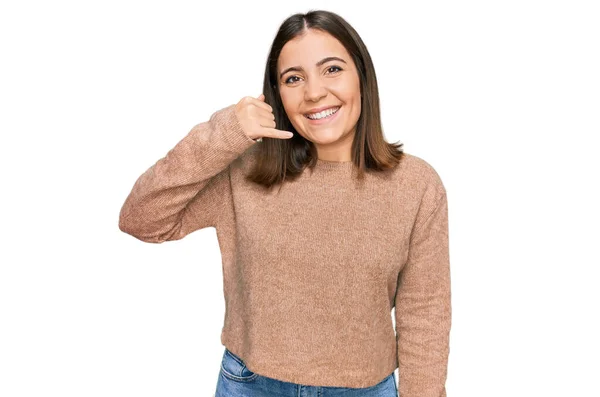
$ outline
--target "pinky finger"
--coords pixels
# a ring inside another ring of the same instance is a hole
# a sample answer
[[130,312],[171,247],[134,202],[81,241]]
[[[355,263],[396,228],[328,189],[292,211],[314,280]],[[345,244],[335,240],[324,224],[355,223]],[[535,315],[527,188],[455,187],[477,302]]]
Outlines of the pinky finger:
[[270,137],[278,139],[288,139],[293,137],[295,135],[291,132],[287,131],[279,130],[275,128],[264,128],[267,132],[268,133],[268,137]]

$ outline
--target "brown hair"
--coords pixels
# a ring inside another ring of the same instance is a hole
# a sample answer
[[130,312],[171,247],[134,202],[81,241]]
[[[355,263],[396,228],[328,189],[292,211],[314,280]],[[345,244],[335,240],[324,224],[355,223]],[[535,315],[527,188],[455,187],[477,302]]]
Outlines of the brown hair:
[[344,46],[354,61],[359,75],[361,95],[361,112],[356,127],[356,132],[352,146],[352,161],[358,172],[358,179],[362,180],[366,170],[382,171],[394,168],[403,157],[403,143],[389,143],[385,141],[381,123],[377,80],[373,64],[369,52],[355,29],[340,16],[332,12],[323,10],[310,10],[307,14],[297,13],[287,18],[281,25],[274,39],[268,56],[263,83],[263,92],[266,101],[273,109],[277,129],[294,132],[294,137],[289,139],[280,139],[264,137],[255,145],[261,145],[257,149],[257,162],[246,178],[250,181],[269,187],[282,182],[287,178],[292,180],[298,177],[306,167],[313,169],[317,161],[317,153],[313,143],[298,134],[289,120],[284,109],[279,92],[277,64],[280,53],[287,42],[306,33],[309,28],[329,33]]

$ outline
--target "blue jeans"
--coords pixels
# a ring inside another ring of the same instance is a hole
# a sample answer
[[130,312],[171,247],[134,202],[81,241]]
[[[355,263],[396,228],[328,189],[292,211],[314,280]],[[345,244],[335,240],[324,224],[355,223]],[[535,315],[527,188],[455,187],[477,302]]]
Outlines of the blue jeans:
[[241,358],[225,348],[222,360],[215,397],[343,397],[398,397],[395,374],[394,371],[378,384],[367,388],[349,388],[339,387],[309,386],[281,381],[254,373],[249,370]]

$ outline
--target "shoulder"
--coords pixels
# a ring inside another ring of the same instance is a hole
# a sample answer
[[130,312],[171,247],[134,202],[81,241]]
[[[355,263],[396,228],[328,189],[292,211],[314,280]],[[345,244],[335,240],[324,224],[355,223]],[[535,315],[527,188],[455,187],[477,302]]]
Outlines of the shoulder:
[[399,165],[398,170],[398,176],[402,181],[403,187],[412,190],[412,193],[417,196],[422,200],[436,202],[441,198],[446,195],[446,188],[439,173],[432,163],[416,155],[404,152],[404,156]]
[[432,163],[419,156],[405,152],[404,155],[400,163],[398,169],[398,173],[402,175],[402,177],[410,179],[414,182],[418,182],[429,185],[431,184],[436,185],[441,185],[443,188],[443,183],[440,175]]
[[231,165],[231,168],[241,171],[251,169],[256,161],[259,154],[260,145],[262,145],[262,142],[256,142],[249,147],[234,160]]

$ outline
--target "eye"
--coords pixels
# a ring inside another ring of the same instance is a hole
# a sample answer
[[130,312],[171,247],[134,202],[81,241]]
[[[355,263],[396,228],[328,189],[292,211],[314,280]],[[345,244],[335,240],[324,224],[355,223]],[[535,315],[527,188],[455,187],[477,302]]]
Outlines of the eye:
[[[336,69],[333,73],[337,73],[343,69],[335,65],[328,67],[327,70],[329,71],[332,69]],[[298,78],[298,76],[290,76],[289,78],[285,80],[285,83],[288,84],[292,82],[296,82],[298,80],[292,81],[289,80],[293,78]]]
[[290,79],[295,78],[297,78],[297,76],[290,76],[289,78],[285,80],[286,85],[287,84],[290,83]]

